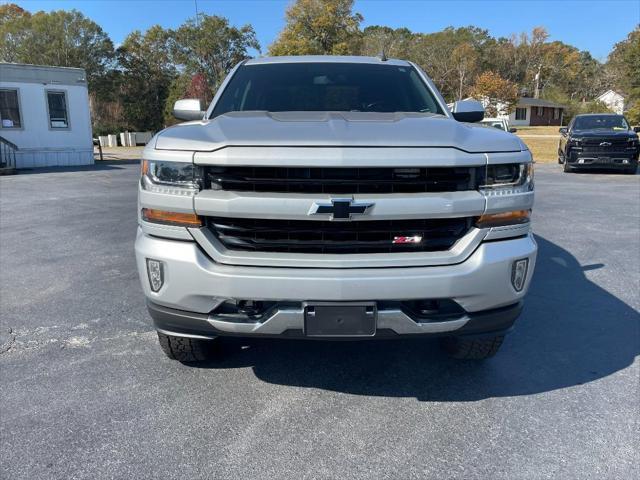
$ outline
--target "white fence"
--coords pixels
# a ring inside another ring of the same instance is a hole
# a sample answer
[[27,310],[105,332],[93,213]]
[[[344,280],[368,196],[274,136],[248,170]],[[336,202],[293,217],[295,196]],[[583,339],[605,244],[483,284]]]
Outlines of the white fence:
[[[153,136],[153,132],[148,131],[146,132],[123,132],[118,135],[113,134],[104,136],[99,136],[98,139],[102,147],[114,147],[119,146],[130,147],[140,145],[145,145],[150,141]],[[119,136],[119,142],[117,141]]]

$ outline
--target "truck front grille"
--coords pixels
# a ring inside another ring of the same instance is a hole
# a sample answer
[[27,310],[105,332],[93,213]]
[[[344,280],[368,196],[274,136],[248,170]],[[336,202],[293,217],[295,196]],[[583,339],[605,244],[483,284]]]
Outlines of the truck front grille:
[[385,168],[368,167],[364,168],[331,168],[317,167],[311,168],[289,167],[248,167],[242,166],[220,167],[207,167],[207,188],[218,190],[262,192],[347,194],[364,193],[412,193],[465,191],[477,189],[476,167]]
[[[321,254],[326,253],[342,254],[443,251],[449,249],[468,232],[472,225],[472,217],[458,218],[405,220],[333,222],[328,221],[281,220],[214,217],[206,217],[206,225],[226,248],[232,250]],[[400,237],[421,237],[421,241],[414,243],[394,243]]]
[[[591,138],[581,141],[582,151],[586,153],[595,153],[622,152],[630,145],[627,139],[609,139],[604,137],[602,138]],[[601,145],[601,143],[607,143],[611,145]]]

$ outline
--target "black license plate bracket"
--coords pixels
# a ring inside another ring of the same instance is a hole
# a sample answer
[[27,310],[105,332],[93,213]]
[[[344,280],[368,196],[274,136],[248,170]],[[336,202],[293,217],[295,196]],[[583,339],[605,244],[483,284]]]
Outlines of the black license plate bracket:
[[376,332],[377,313],[376,304],[371,302],[361,302],[357,303],[309,303],[304,306],[304,323],[305,335],[312,337],[363,337],[374,336]]

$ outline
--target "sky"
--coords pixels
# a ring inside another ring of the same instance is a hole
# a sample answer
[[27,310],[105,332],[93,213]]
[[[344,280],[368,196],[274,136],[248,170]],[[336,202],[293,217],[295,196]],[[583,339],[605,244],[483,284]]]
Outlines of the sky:
[[[536,26],[545,26],[552,40],[559,40],[590,52],[595,58],[604,61],[615,43],[624,39],[640,22],[640,0],[583,0],[579,1],[549,0],[530,1],[526,0],[356,0],[354,10],[364,15],[363,28],[369,25],[386,25],[394,28],[406,27],[415,32],[434,32],[450,26],[457,27],[473,25],[487,30],[495,37],[509,37],[512,33],[529,32]],[[156,23],[166,28],[175,28],[195,14],[196,3],[199,12],[227,17],[233,25],[239,26],[249,23],[254,27],[264,54],[284,25],[285,10],[292,0],[37,0],[13,0],[13,2],[32,12],[40,10],[77,9],[102,26],[116,45],[122,42],[128,33],[137,29],[143,31]]]

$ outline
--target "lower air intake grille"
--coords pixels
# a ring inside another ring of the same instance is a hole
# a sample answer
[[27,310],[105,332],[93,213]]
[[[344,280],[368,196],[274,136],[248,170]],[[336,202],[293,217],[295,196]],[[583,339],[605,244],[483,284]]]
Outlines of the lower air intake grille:
[[255,219],[237,218],[207,217],[206,225],[226,248],[232,250],[321,254],[325,253],[342,254],[444,251],[450,249],[456,241],[465,235],[472,226],[472,218],[458,218],[411,220],[367,221],[338,222],[322,221]]

